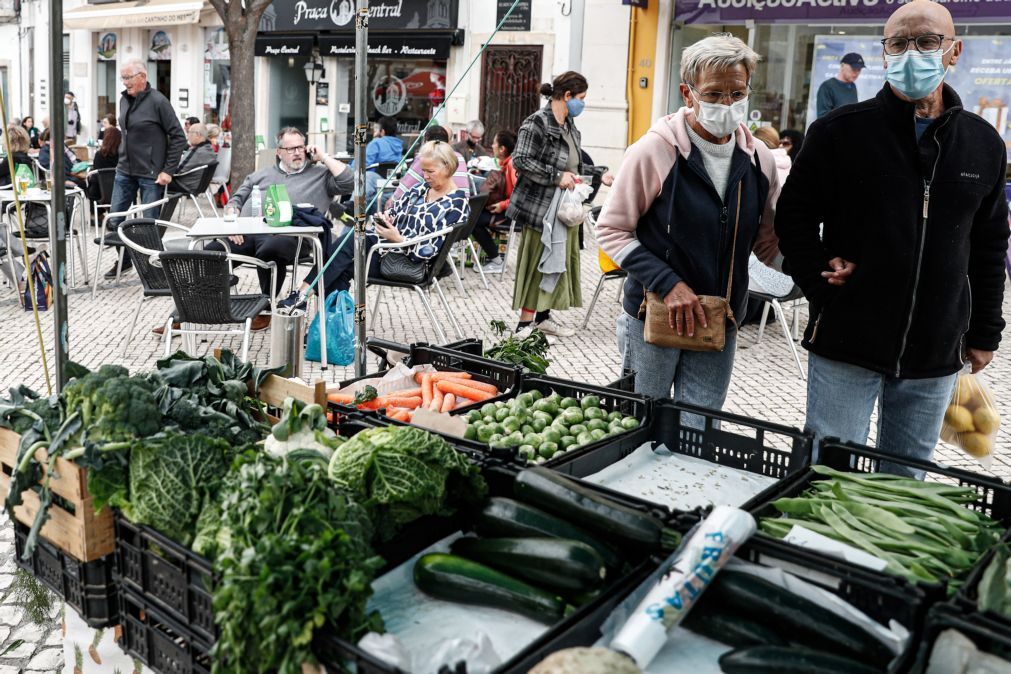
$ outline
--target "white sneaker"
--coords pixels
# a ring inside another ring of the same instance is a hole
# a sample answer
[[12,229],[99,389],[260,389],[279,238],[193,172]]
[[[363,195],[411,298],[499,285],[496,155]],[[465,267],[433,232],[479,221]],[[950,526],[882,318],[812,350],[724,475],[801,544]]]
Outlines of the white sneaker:
[[559,337],[570,337],[575,335],[576,331],[573,329],[565,327],[557,323],[552,318],[547,318],[547,319],[539,323],[534,324],[533,327],[540,330],[548,335],[553,335]]
[[[532,334],[534,327],[530,326],[526,326],[515,333],[515,337],[521,340],[527,338]],[[547,333],[544,333],[547,341],[550,346],[557,342],[557,338]]]
[[504,268],[504,258],[500,256],[493,260],[484,264],[481,269],[486,273],[501,273]]

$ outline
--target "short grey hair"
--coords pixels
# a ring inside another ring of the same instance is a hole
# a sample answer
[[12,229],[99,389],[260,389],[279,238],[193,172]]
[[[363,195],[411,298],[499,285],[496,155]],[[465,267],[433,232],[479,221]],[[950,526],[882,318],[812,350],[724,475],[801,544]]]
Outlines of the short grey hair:
[[195,135],[205,140],[208,138],[208,132],[207,128],[204,124],[200,123],[195,123],[190,125],[187,134],[191,135]]
[[279,147],[285,135],[286,136],[292,134],[299,135],[305,143],[306,139],[306,134],[296,127],[288,126],[290,127],[285,127],[279,130],[276,136],[276,141]]
[[470,135],[475,133],[483,137],[485,132],[485,127],[480,120],[473,120],[467,123],[467,130]]
[[132,71],[134,75],[143,72],[147,77],[147,66],[146,62],[138,58],[129,58],[122,64],[121,69],[129,67]]
[[700,74],[707,69],[722,71],[738,65],[744,65],[750,80],[761,57],[744,42],[728,33],[722,33],[705,38],[685,48],[682,53],[680,72],[681,82],[694,86]]

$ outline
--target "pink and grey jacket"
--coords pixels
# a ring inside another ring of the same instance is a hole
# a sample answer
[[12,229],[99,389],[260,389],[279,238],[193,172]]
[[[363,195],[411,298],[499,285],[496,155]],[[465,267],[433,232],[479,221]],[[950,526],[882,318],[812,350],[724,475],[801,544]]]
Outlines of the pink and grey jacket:
[[736,315],[742,316],[747,297],[749,252],[753,250],[762,262],[777,267],[781,259],[774,227],[775,203],[781,188],[774,159],[769,150],[742,125],[736,131],[727,192],[721,199],[706,170],[700,150],[691,144],[686,124],[693,111],[686,107],[657,121],[650,130],[629,148],[597,224],[598,245],[628,273],[622,308],[636,318],[646,288],[663,296],[682,280],[698,295],[726,295],[739,189],[740,193],[740,212],[731,306]]

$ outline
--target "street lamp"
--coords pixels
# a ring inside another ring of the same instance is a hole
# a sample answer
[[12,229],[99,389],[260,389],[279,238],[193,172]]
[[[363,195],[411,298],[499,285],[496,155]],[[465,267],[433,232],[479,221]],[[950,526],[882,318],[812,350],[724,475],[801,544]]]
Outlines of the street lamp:
[[325,69],[322,62],[316,54],[314,53],[304,67],[307,82],[312,85],[316,85],[325,75]]

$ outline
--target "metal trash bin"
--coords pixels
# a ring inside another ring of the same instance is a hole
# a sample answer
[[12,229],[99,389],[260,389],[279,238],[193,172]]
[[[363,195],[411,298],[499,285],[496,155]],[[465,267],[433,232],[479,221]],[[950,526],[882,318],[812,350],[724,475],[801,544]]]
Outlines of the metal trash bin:
[[306,311],[295,309],[290,314],[274,313],[271,320],[270,352],[269,367],[283,366],[283,370],[278,375],[289,378],[301,376],[303,367]]

